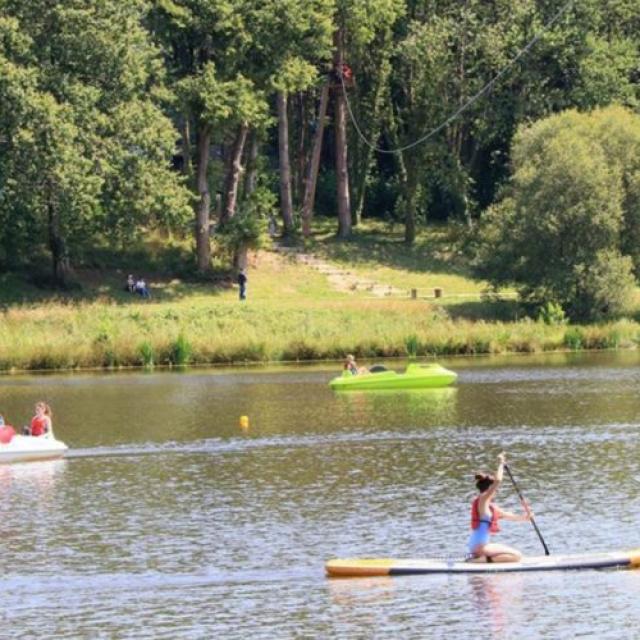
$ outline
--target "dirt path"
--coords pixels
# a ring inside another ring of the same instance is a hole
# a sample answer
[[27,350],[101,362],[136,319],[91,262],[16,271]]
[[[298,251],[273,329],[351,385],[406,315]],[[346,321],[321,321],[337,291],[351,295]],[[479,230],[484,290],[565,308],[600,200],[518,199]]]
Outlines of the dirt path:
[[407,291],[364,278],[350,271],[294,247],[288,247],[280,245],[274,245],[274,251],[279,254],[296,260],[315,269],[326,276],[329,283],[335,291],[353,293],[359,291],[364,291],[373,296],[378,297],[397,295],[407,295]]

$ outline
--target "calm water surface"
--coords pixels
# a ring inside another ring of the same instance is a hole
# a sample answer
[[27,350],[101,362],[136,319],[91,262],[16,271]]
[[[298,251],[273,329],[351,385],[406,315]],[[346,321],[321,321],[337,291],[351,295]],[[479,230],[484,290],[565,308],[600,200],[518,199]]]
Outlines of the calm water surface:
[[[460,376],[454,388],[419,392],[333,394],[326,384],[333,374],[329,367],[143,373],[0,378],[0,411],[15,424],[27,423],[34,401],[45,398],[54,406],[56,435],[72,448],[66,460],[0,466],[0,567],[3,604],[0,637],[27,638],[636,638],[640,571],[596,571],[488,576],[421,576],[390,579],[329,580],[322,575],[325,559],[337,556],[458,556],[464,552],[475,469],[494,465],[497,453],[504,449],[553,554],[640,547],[640,353],[628,352],[448,361]],[[500,538],[530,554],[541,554],[540,544],[529,524],[505,523]],[[499,496],[502,506],[517,509],[517,498],[506,481]],[[249,430],[237,426],[240,415],[250,416]]]

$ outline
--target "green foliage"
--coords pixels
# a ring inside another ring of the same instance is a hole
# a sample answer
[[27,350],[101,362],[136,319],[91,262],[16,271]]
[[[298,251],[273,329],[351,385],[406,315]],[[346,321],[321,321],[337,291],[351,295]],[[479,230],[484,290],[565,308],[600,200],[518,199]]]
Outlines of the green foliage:
[[272,85],[276,90],[288,92],[301,91],[313,85],[317,78],[318,74],[317,68],[309,62],[298,56],[289,56],[283,60],[280,68],[272,78]]
[[565,332],[563,340],[565,346],[573,350],[579,350],[583,347],[584,343],[584,334],[582,330],[578,327],[571,327]]
[[188,364],[192,356],[193,348],[192,346],[185,336],[181,333],[172,346],[170,359],[172,364],[183,366]]
[[211,127],[227,126],[232,127],[244,122],[251,122],[253,126],[260,127],[268,121],[268,110],[263,93],[255,88],[253,81],[240,74],[231,80],[221,80],[213,62],[208,62],[201,69],[179,81],[176,85],[177,94],[195,118]]
[[[337,37],[356,78],[348,89],[351,105],[367,139],[389,146],[411,142],[444,121],[497,74],[558,10],[557,4],[518,0],[508,2],[407,0],[77,0],[0,0],[0,264],[12,266],[50,252],[59,267],[90,255],[94,245],[135,243],[156,228],[184,234],[193,232],[193,204],[198,197],[192,168],[197,141],[204,130],[210,138],[216,171],[209,171],[209,193],[225,190],[228,150],[241,122],[261,134],[261,149],[274,167],[273,92],[289,92],[294,197],[300,202],[319,86],[328,76]],[[425,144],[408,151],[397,165],[393,157],[375,155],[350,129],[350,172],[354,207],[364,203],[365,215],[423,219],[479,218],[508,172],[513,134],[517,126],[574,106],[584,111],[615,102],[635,110],[639,104],[640,4],[635,0],[587,0],[574,4],[488,92]],[[519,173],[512,186],[527,197],[507,191],[489,213],[484,234],[499,236],[507,228],[523,230],[524,200],[535,194],[547,203],[530,216],[530,225],[539,225],[551,244],[524,260],[513,245],[501,247],[483,266],[486,272],[522,283],[522,293],[538,301],[558,300],[569,313],[582,315],[582,307],[553,293],[563,288],[577,298],[576,278],[602,282],[604,271],[587,269],[599,251],[615,251],[632,258],[635,275],[640,275],[640,145],[636,115],[621,108],[594,113],[578,133],[577,114],[539,131],[543,159],[522,130],[512,150],[533,154],[531,159],[513,157]],[[335,191],[332,153],[324,152],[316,211],[335,215]],[[260,235],[242,189],[238,190],[240,220],[228,236],[251,242]],[[183,135],[184,177],[170,167],[178,136],[177,126]],[[590,293],[588,299],[609,313],[621,304]],[[523,272],[542,272],[542,282],[521,282]],[[527,171],[543,172],[540,190],[527,176]],[[624,260],[613,269],[626,283]],[[545,251],[563,258],[544,265]],[[559,208],[567,214],[555,219],[555,192]],[[555,154],[559,159],[547,169],[546,158]],[[567,166],[566,178],[551,179]],[[575,135],[555,130],[567,126]]]
[[632,268],[632,260],[627,256],[622,256],[615,250],[604,250],[596,253],[594,260],[589,264],[580,264],[575,266],[577,289],[570,308],[571,315],[577,319],[600,320],[621,315],[630,308],[632,295],[635,289],[635,281],[631,272]]
[[252,214],[250,210],[241,210],[227,222],[218,228],[218,240],[221,246],[231,253],[243,247],[257,249],[261,247],[264,239],[267,225],[265,219]]
[[347,30],[356,47],[366,48],[372,42],[379,31],[394,23],[405,11],[404,0],[337,0],[338,15],[342,26]]
[[548,301],[539,309],[538,320],[548,325],[561,325],[566,324],[567,320],[565,313],[561,305],[552,301]]
[[[630,134],[640,126],[640,118],[617,108],[586,114],[571,111],[551,117],[520,130],[516,136],[512,153],[514,171],[511,182],[502,199],[487,215],[479,236],[480,242],[477,259],[477,273],[495,285],[516,284],[525,299],[534,301],[555,300],[573,319],[593,319],[614,316],[623,311],[633,286],[631,258],[621,255],[625,245],[621,240],[625,222],[633,218],[627,206],[634,199],[629,197],[626,161],[636,144],[634,135],[621,136],[623,122],[632,125],[625,130]],[[619,131],[617,136],[612,136],[611,129]]]
[[[481,0],[436,3],[425,0],[408,0],[394,20],[392,70],[387,87],[389,108],[377,118],[384,118],[384,147],[408,145],[449,118],[457,109],[500,73],[535,34],[542,34],[533,47],[481,97],[426,143],[404,152],[404,165],[417,167],[418,179],[411,189],[422,183],[424,197],[415,200],[417,214],[427,211],[427,218],[449,219],[463,217],[470,221],[495,199],[496,190],[509,171],[509,151],[514,131],[520,123],[534,121],[575,105],[585,110],[618,102],[634,108],[640,95],[637,71],[640,60],[640,50],[634,27],[640,23],[640,4],[633,0],[587,1],[572,6],[542,35],[543,27],[561,6],[527,0],[488,3]],[[372,23],[365,18],[359,27],[363,3],[342,1],[344,13],[352,13],[346,22],[358,33]],[[372,55],[367,51],[355,73],[383,74],[381,65],[372,69],[365,63]],[[389,164],[381,159],[373,173],[374,181],[383,180]],[[365,102],[358,120],[366,122],[372,116],[373,104]],[[395,3],[373,3],[372,16],[383,4],[389,7]],[[376,123],[368,127],[375,139]],[[405,193],[405,203],[413,199]]]
[[252,35],[252,50],[249,59],[254,76],[272,90],[290,93],[307,89],[315,83],[318,76],[319,68],[330,61],[332,52],[332,38],[335,27],[334,21],[335,5],[334,0],[258,0],[250,3],[247,16],[247,23]]
[[222,250],[230,256],[235,256],[240,249],[257,249],[262,246],[266,236],[268,220],[276,214],[276,196],[267,186],[267,176],[261,174],[258,179],[258,185],[250,195],[244,199],[239,209],[235,215],[223,224],[217,227],[217,241]]
[[414,333],[406,337],[405,342],[406,352],[410,359],[414,359],[417,357],[419,346],[419,339]]
[[160,61],[142,22],[146,6],[139,0],[123,3],[112,0],[82,5],[71,0],[52,3],[42,0],[27,2],[4,1],[0,24],[0,202],[0,242],[6,260],[15,253],[30,256],[42,246],[52,251],[55,278],[63,279],[70,262],[101,235],[126,236],[153,225],[181,226],[189,209],[188,195],[177,175],[168,169],[177,135],[169,119],[157,107],[154,90],[162,73]]
[[141,364],[146,367],[153,367],[155,358],[154,357],[154,349],[149,341],[144,341],[139,345],[138,350]]

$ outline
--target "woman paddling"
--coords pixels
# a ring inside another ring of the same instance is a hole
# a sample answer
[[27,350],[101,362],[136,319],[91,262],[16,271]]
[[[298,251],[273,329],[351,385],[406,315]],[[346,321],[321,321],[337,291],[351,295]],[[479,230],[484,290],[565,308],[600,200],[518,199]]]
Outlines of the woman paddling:
[[505,545],[490,543],[490,534],[500,531],[498,523],[499,519],[518,522],[531,521],[533,513],[525,502],[522,503],[526,513],[520,515],[505,511],[492,502],[502,481],[505,462],[505,454],[501,453],[498,457],[499,464],[495,475],[480,473],[475,474],[476,486],[481,494],[473,500],[471,511],[471,525],[472,531],[468,544],[468,562],[519,562],[523,555],[517,550]]

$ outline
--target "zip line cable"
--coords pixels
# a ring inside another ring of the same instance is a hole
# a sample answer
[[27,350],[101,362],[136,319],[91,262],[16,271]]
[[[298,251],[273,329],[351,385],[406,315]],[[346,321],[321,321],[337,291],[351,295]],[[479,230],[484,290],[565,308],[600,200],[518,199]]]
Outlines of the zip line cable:
[[502,77],[518,62],[571,6],[575,0],[569,0],[543,27],[526,46],[522,48],[512,60],[478,92],[470,98],[455,112],[439,125],[421,137],[406,145],[391,149],[385,149],[380,147],[368,140],[362,131],[355,117],[347,92],[342,71],[339,74],[348,112],[353,125],[362,141],[375,152],[389,154],[397,154],[422,144],[438,133],[453,121],[475,102],[491,89],[497,82]]

